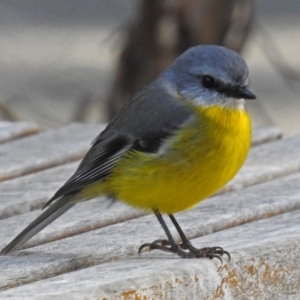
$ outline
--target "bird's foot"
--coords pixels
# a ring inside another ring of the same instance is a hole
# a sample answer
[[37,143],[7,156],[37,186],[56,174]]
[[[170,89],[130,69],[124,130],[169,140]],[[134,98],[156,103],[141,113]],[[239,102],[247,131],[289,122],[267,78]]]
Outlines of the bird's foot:
[[231,259],[230,253],[222,248],[222,247],[217,246],[215,247],[209,247],[201,248],[199,249],[194,247],[189,240],[186,241],[179,244],[179,245],[181,249],[187,250],[195,255],[195,258],[207,257],[211,259],[216,258],[218,258],[223,263],[222,256],[225,255],[228,257],[228,261],[232,260]]
[[162,251],[171,253],[176,254],[181,257],[184,258],[191,258],[190,253],[186,252],[180,248],[181,247],[177,244],[171,245],[171,244],[168,240],[164,240],[160,239],[155,241],[151,243],[146,243],[140,246],[138,253],[140,254],[144,248],[149,248],[150,252],[152,250],[160,250]]
[[220,260],[223,264],[222,256],[227,255],[229,262],[231,258],[230,253],[219,247],[207,247],[199,249],[195,248],[189,241],[187,242],[173,245],[167,240],[158,239],[151,243],[146,243],[142,245],[139,249],[139,255],[144,248],[149,248],[149,250],[159,250],[175,254],[183,258],[207,258],[211,259],[216,258]]

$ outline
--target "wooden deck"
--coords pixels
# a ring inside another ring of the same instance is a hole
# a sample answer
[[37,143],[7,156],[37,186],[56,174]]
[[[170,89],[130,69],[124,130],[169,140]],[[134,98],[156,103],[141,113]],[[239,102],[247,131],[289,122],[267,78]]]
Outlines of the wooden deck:
[[[162,229],[153,215],[148,215],[119,203],[112,205],[104,199],[97,199],[77,205],[41,232],[26,244],[26,249],[7,256],[0,256],[0,299],[141,299],[300,299],[300,135],[281,139],[281,130],[275,127],[254,128],[252,149],[245,165],[233,181],[228,184],[218,195],[198,205],[195,209],[177,215],[180,224],[196,246],[221,246],[231,253],[232,259],[229,263],[225,257],[222,265],[218,260],[200,259],[184,260],[171,255],[154,251],[144,253],[139,257],[137,251],[142,243],[165,237]],[[63,128],[38,134],[36,125],[27,123],[6,123],[4,131],[0,124],[0,203],[0,248],[2,248],[38,215],[42,206],[66,180],[73,172],[95,136],[103,129],[103,125],[73,124]]]

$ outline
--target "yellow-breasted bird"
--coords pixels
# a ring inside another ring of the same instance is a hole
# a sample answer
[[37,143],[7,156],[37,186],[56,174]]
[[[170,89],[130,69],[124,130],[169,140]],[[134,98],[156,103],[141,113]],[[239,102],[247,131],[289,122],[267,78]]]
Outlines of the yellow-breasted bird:
[[[50,223],[80,201],[84,201],[102,195],[124,202],[132,206],[155,213],[167,236],[167,240],[159,240],[142,245],[139,252],[145,247],[174,253],[184,258],[204,257],[217,258],[229,253],[219,247],[196,249],[186,237],[172,214],[191,208],[220,189],[233,178],[245,161],[251,142],[251,124],[250,117],[244,106],[244,99],[255,99],[255,95],[247,89],[249,72],[244,60],[235,52],[220,46],[197,46],[191,48],[182,55],[154,81],[137,93],[123,108],[119,114],[94,141],[90,149],[74,174],[44,206],[50,206],[2,250],[0,254],[6,254],[18,249],[28,240]],[[163,212],[168,214],[183,241],[177,245],[162,217]]]

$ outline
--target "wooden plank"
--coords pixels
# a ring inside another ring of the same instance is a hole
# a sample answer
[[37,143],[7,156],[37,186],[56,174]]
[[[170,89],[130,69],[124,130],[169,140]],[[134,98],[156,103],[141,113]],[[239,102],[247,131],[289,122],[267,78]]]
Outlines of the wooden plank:
[[0,163],[1,167],[0,172],[0,180],[5,180],[26,174],[34,172],[79,159],[84,155],[89,148],[91,142],[95,137],[104,127],[104,125],[94,124],[72,124],[60,129],[46,132],[0,145],[0,150],[1,154],[0,159]]
[[[165,238],[164,233],[154,216],[152,215],[138,218],[98,229],[60,240],[35,247],[30,250],[22,251],[13,255],[0,257],[0,288],[12,287],[62,274],[74,270],[108,262],[112,260],[123,259],[130,256],[137,257],[137,249],[142,244],[160,238]],[[226,228],[236,227],[242,224],[295,210],[300,209],[300,173],[296,173],[289,176],[234,192],[215,197],[203,202],[194,210],[177,214],[177,219],[189,238],[194,238],[220,231],[224,232]],[[71,210],[44,231],[53,230],[55,225],[58,232],[71,217]],[[81,203],[73,209],[78,209],[77,216],[73,216],[73,220],[78,217],[87,203]],[[8,240],[4,237],[0,237],[1,249]],[[101,216],[103,212],[95,206],[95,215]],[[200,238],[203,246],[210,246],[205,243],[208,236]],[[218,244],[225,247],[227,244],[219,240]],[[1,228],[6,228],[3,219],[0,224]],[[146,253],[142,253],[142,260],[148,257]],[[113,206],[110,213],[115,213]],[[174,229],[170,227],[175,237]],[[286,233],[290,229],[286,228]]]
[[283,133],[281,128],[274,126],[257,126],[253,128],[252,139],[252,146],[254,146],[269,142],[275,140],[279,139],[282,137]]
[[[26,243],[24,249],[53,241],[80,234],[86,232],[126,221],[146,215],[142,211],[128,207],[120,203],[112,204],[104,198],[100,198],[83,203],[80,203],[70,210],[48,227],[42,231],[35,237]],[[41,213],[40,209],[35,211],[5,219],[0,221],[0,227],[5,228],[9,228],[9,231],[0,231],[0,250],[15,236]]]
[[11,122],[1,121],[0,124],[0,143],[2,143],[15,139],[37,133],[39,130],[39,128],[37,124],[32,122]]
[[[141,258],[129,258],[92,267],[74,272],[72,272],[5,291],[0,292],[0,298],[19,299],[103,299],[162,299],[166,300],[177,299],[209,299],[234,299],[238,300],[247,299],[299,299],[300,281],[300,273],[299,269],[300,251],[299,222],[300,210],[226,230],[194,240],[195,245],[201,247],[204,243],[210,245],[223,245],[232,254],[232,260],[228,262],[224,260],[223,264],[216,260],[212,261],[207,259],[191,260],[184,260],[162,253],[155,252],[147,254]],[[40,254],[34,261],[32,256],[17,257],[13,268],[20,269],[20,265],[26,261],[26,265],[40,265],[43,258]],[[17,276],[18,280],[24,275],[21,269]],[[52,252],[53,265],[57,263]],[[9,278],[13,281],[15,274]],[[7,281],[7,288],[11,282]]]
[[299,153],[300,145],[300,134],[295,136],[289,137],[284,139],[271,142],[251,149],[245,164],[239,172],[238,175],[221,191],[224,192],[240,189],[244,187],[256,184],[295,172],[300,171],[300,157]]
[[21,214],[27,212],[37,209],[41,209],[43,206],[55,192],[73,173],[80,162],[76,162],[52,168],[42,171],[8,180],[0,183],[0,195],[1,199],[0,206],[0,219],[6,218],[17,214]]

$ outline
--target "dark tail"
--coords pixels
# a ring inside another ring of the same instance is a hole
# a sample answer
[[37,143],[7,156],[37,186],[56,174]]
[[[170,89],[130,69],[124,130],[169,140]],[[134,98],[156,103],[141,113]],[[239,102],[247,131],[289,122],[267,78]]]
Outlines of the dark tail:
[[0,255],[4,255],[15,251],[21,248],[22,245],[53,221],[72,207],[76,204],[70,201],[77,193],[76,191],[75,193],[71,193],[62,197],[55,202],[45,211],[38,217],[28,226],[12,241],[0,252]]

